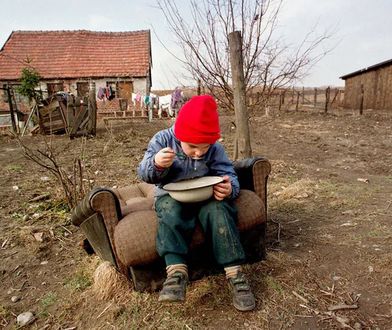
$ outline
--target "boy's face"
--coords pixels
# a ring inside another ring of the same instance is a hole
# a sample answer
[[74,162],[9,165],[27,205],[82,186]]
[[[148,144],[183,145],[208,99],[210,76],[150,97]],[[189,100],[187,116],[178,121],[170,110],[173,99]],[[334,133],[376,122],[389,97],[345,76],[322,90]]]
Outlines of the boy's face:
[[206,154],[210,147],[210,144],[205,143],[201,144],[196,144],[184,142],[181,141],[181,147],[184,153],[189,157],[195,159],[202,158],[204,154]]

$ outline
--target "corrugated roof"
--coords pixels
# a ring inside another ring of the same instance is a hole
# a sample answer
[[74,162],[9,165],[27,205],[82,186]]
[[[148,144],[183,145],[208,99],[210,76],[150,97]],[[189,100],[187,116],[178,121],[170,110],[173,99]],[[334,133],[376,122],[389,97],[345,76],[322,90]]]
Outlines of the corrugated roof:
[[146,30],[126,32],[98,32],[83,30],[75,31],[13,31],[0,52],[0,80],[14,80],[20,77],[22,68],[27,66],[26,60],[29,59],[30,65],[36,69],[42,77],[46,79],[91,77],[143,77],[148,75],[151,61],[151,54],[150,31]]
[[344,79],[346,79],[363,73],[381,68],[387,66],[392,65],[392,59],[390,59],[368,67],[353,72],[340,77],[340,79],[346,80]]

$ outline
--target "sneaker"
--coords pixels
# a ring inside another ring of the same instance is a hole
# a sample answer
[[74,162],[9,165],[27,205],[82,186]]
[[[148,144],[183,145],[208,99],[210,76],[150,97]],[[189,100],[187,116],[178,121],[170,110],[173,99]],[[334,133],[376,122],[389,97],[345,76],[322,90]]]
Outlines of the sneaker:
[[163,287],[159,294],[158,302],[180,302],[185,300],[186,288],[187,282],[188,280],[186,275],[180,272],[176,272],[172,275],[167,277],[167,278],[163,284]]
[[255,298],[252,292],[249,284],[243,273],[239,272],[236,278],[229,278],[229,285],[232,291],[233,297],[233,304],[236,309],[240,311],[249,311],[254,309],[256,304],[255,303]]

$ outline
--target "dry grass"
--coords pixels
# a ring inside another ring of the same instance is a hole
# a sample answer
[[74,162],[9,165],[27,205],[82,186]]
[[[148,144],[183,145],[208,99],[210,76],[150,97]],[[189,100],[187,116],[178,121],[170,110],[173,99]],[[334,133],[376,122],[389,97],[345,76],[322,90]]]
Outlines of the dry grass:
[[295,199],[300,199],[307,198],[314,194],[314,192],[318,187],[317,183],[309,179],[301,179],[287,186],[282,186],[281,189],[272,194],[280,199],[286,200]]
[[[391,196],[391,156],[390,113],[384,117],[342,115],[338,116],[282,112],[279,117],[269,118],[260,117],[254,127],[254,154],[268,156],[272,163],[268,199],[269,221],[267,226],[269,250],[266,261],[245,266],[245,270],[249,277],[257,300],[257,309],[250,313],[239,313],[232,306],[230,292],[223,274],[212,276],[190,283],[185,304],[158,304],[157,293],[139,293],[131,289],[131,285],[109,267],[102,265],[96,256],[87,256],[77,244],[84,238],[81,232],[67,223],[63,210],[55,206],[60,197],[54,180],[48,182],[39,180],[45,174],[35,167],[27,168],[13,148],[12,140],[0,139],[4,143],[3,152],[9,158],[2,163],[4,168],[0,239],[2,261],[0,275],[4,287],[23,288],[23,299],[15,305],[5,289],[0,294],[0,325],[11,329],[15,322],[15,315],[25,310],[46,311],[39,315],[33,327],[59,330],[68,328],[89,329],[301,329],[390,329],[392,313],[391,306],[391,247],[392,233],[390,228]],[[155,131],[169,124],[157,121],[154,125],[145,124],[115,127],[112,140],[103,154],[103,148],[111,136],[105,130],[89,141],[85,159],[96,185],[127,185],[137,180],[135,170],[149,138]],[[226,149],[231,151],[233,132],[229,129],[232,118],[227,117],[223,123]],[[50,191],[51,200],[32,204],[29,199]],[[331,312],[327,308],[344,304],[351,305],[357,304],[359,308]],[[53,140],[61,148],[70,144],[59,136]],[[32,234],[43,231],[43,242],[37,241]],[[29,138],[29,144],[39,144],[39,138]],[[360,177],[370,179],[369,183],[357,182]],[[71,154],[66,152],[62,155],[71,162]],[[13,185],[20,186],[18,191],[11,190]],[[49,261],[43,266],[40,261]]]
[[109,300],[114,299],[118,301],[124,299],[125,293],[131,290],[130,282],[126,278],[126,277],[118,272],[113,266],[110,262],[106,261],[100,264],[96,269],[94,273],[94,282],[92,288],[93,291],[99,299],[104,300]]

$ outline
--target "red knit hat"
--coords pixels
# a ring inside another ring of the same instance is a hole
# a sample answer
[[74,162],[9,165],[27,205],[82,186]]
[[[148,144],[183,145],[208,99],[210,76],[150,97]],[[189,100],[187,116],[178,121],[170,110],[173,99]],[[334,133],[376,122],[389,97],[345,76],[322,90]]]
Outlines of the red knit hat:
[[174,126],[174,131],[176,138],[183,142],[198,144],[206,143],[211,144],[215,143],[220,137],[220,129],[217,109],[217,105],[213,97],[207,95],[193,96],[180,110]]

